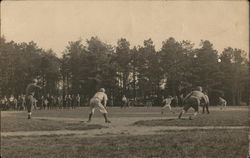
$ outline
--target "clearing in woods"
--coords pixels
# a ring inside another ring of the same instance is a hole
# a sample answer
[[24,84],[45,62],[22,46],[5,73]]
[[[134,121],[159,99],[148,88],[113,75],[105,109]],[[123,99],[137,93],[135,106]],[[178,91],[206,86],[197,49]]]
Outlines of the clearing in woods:
[[[26,112],[1,112],[1,126],[2,148],[1,152],[4,157],[59,157],[65,154],[63,157],[167,157],[226,157],[242,157],[247,156],[248,150],[248,116],[248,107],[228,107],[222,110],[217,107],[210,107],[211,114],[201,114],[193,120],[188,119],[192,111],[184,116],[181,120],[177,118],[180,108],[174,108],[175,114],[173,114],[168,111],[163,115],[160,114],[160,107],[133,107],[124,109],[113,107],[108,108],[111,124],[106,124],[100,113],[96,111],[91,123],[86,123],[88,115],[88,108],[80,108],[72,110],[38,110],[33,112],[33,118],[27,121]],[[71,147],[75,150],[68,151]],[[104,148],[102,144],[107,144]],[[200,144],[206,144],[206,146]]]

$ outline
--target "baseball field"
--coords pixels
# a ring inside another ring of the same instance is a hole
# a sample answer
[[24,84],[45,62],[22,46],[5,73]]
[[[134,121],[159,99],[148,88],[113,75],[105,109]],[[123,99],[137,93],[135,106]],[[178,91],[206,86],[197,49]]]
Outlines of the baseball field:
[[1,153],[3,158],[96,158],[192,158],[219,158],[223,157],[230,158],[244,158],[248,156],[249,152],[249,111],[248,107],[244,106],[237,107],[233,106],[229,106],[224,109],[217,107],[210,107],[210,114],[200,114],[195,118],[189,121],[189,117],[194,112],[191,110],[180,119],[177,118],[181,108],[173,108],[175,113],[171,113],[167,110],[162,116],[160,107],[132,107],[128,108],[108,107],[108,116],[111,121],[110,124],[105,123],[103,118],[99,111],[96,111],[90,123],[87,123],[89,109],[86,107],[81,107],[74,109],[37,110],[32,113],[32,119],[28,120],[26,111],[1,111]]

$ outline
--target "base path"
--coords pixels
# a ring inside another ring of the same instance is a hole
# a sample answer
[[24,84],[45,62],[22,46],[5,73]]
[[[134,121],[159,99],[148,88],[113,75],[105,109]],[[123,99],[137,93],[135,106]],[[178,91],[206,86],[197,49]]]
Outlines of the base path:
[[[28,131],[6,132],[2,132],[1,135],[2,137],[17,136],[47,136],[56,135],[60,136],[65,135],[72,135],[80,137],[100,137],[117,136],[121,136],[148,135],[154,135],[161,134],[165,133],[169,131],[195,130],[209,130],[240,129],[249,129],[249,126],[135,126],[131,125],[132,123],[136,121],[141,120],[141,118],[133,117],[129,117],[131,118],[119,118],[111,119],[112,123],[110,124],[105,124],[103,118],[93,118],[92,122],[87,124],[98,124],[108,127],[106,128],[97,129],[83,130],[66,130],[44,131]],[[67,118],[45,117],[34,117],[31,119],[42,119],[55,120],[59,120],[67,122],[84,122],[87,120],[83,120],[78,118]],[[142,120],[147,120],[158,119],[162,117],[151,117],[149,118],[145,118]],[[172,119],[177,117],[164,117],[164,119]]]

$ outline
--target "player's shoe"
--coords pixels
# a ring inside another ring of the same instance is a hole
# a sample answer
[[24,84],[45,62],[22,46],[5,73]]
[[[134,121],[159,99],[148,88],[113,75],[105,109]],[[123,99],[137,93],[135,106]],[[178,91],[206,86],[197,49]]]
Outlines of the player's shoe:
[[112,122],[108,120],[106,121],[104,122],[106,123],[110,123]]
[[91,121],[92,120],[88,120],[87,123],[90,123]]

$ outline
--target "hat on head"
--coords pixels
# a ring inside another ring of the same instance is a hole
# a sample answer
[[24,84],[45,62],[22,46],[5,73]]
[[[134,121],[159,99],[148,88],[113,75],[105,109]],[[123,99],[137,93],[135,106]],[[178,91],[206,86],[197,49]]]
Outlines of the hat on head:
[[201,86],[197,86],[195,89],[195,90],[200,91],[202,91],[202,87]]
[[105,92],[105,89],[104,88],[100,88],[99,91],[100,92]]

